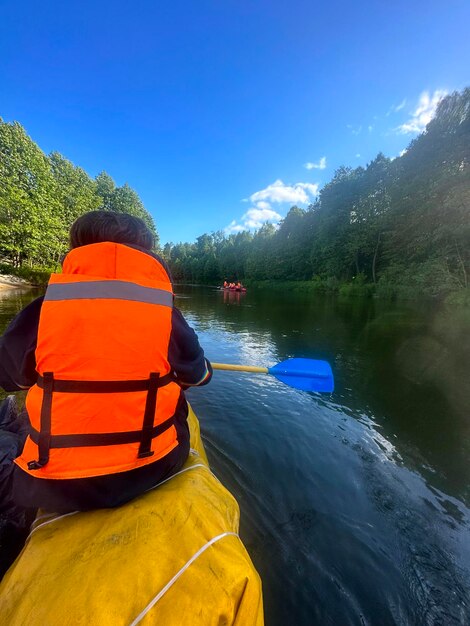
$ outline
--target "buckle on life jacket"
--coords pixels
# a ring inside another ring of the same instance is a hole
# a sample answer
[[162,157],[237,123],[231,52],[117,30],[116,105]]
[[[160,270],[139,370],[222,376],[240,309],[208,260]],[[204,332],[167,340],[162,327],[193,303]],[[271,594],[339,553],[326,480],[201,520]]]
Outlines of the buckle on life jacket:
[[46,465],[47,464],[47,460],[45,463],[41,463],[40,461],[29,461],[27,464],[29,470],[36,470],[40,469]]
[[154,455],[154,451],[150,451],[152,450],[148,451],[140,452],[138,454],[138,458],[145,458],[150,457]]

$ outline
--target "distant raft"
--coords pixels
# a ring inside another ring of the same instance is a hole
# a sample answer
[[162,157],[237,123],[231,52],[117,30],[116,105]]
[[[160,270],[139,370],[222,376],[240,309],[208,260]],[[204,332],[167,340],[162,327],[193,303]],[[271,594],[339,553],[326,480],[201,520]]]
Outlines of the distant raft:
[[264,622],[260,579],[239,537],[239,507],[234,498],[210,471],[200,435],[198,421],[191,408],[189,418],[192,450],[186,464],[179,473],[145,494],[118,508],[62,515],[39,514],[23,550],[0,584],[0,613],[3,623],[12,626],[64,626],[68,625],[107,626],[163,625],[168,626],[262,626]]
[[227,292],[239,292],[244,293],[248,290],[244,287],[226,287],[222,286],[218,288],[220,289]]

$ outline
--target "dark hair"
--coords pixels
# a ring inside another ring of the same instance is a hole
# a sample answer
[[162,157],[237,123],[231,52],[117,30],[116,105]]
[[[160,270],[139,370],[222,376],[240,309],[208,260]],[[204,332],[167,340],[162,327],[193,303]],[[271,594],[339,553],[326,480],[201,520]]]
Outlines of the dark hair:
[[70,232],[70,245],[71,249],[91,244],[106,242],[135,245],[146,250],[151,250],[155,244],[154,235],[142,219],[126,213],[118,213],[110,211],[96,210],[87,213],[79,217],[72,225]]

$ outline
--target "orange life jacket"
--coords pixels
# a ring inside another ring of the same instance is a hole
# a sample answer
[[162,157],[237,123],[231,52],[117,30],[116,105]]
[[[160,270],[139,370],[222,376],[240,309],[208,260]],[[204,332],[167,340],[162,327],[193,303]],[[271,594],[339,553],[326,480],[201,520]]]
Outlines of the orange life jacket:
[[41,307],[36,354],[37,383],[28,392],[26,405],[32,428],[17,464],[34,477],[60,479],[90,477],[126,471],[151,463],[165,456],[178,445],[174,416],[181,391],[174,379],[168,359],[173,300],[172,284],[162,264],[149,255],[124,245],[106,242],[75,248],[65,257],[62,274],[52,274]]

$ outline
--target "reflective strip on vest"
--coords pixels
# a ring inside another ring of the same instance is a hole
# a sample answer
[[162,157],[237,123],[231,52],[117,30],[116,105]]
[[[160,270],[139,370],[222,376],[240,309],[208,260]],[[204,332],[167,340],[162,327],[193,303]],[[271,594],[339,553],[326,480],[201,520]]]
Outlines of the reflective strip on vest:
[[166,290],[142,286],[131,282],[116,280],[104,280],[100,281],[94,281],[66,283],[57,283],[49,284],[44,297],[44,301],[56,301],[86,299],[115,299],[133,301],[170,307],[170,309],[173,305],[173,294]]

